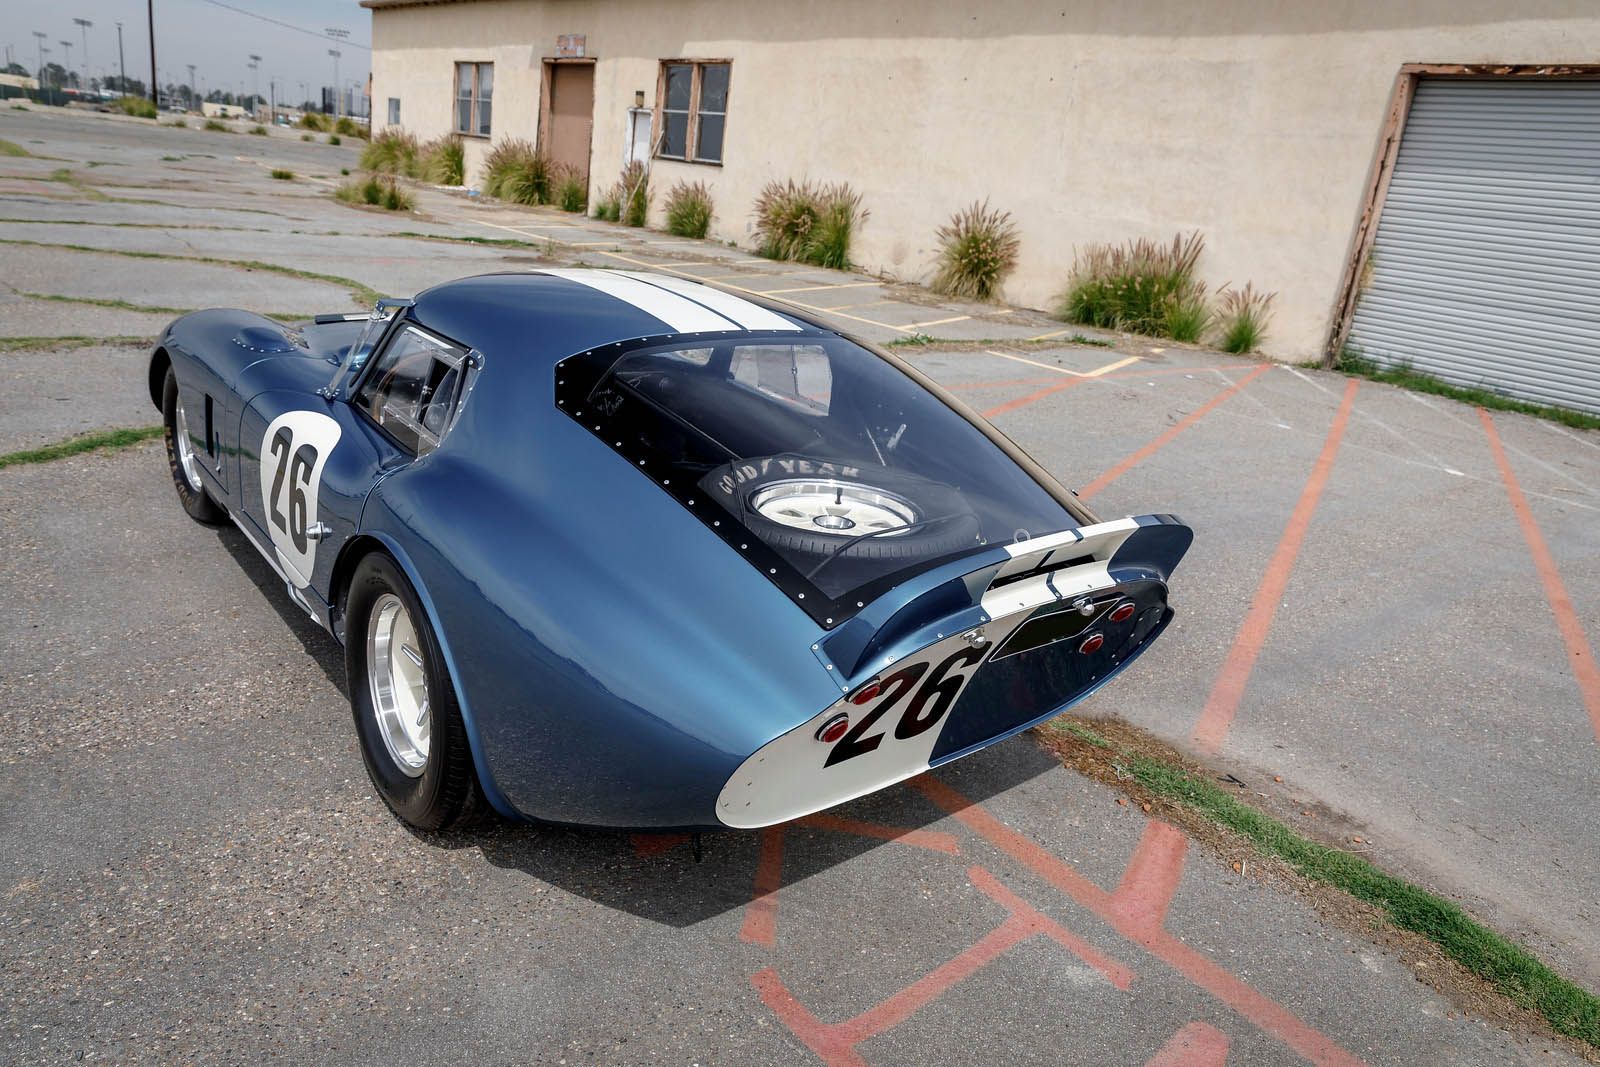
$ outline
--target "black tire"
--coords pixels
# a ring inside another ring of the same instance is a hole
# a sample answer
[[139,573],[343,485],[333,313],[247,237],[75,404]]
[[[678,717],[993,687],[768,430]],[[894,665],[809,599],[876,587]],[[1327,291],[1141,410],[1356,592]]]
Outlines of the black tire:
[[852,560],[912,561],[946,555],[976,546],[981,525],[964,496],[952,487],[924,478],[876,467],[859,469],[840,464],[801,460],[788,455],[741,460],[715,469],[700,482],[703,489],[733,514],[754,535],[784,555],[822,559],[861,535],[861,530],[833,532],[823,529],[803,529],[766,519],[751,504],[760,490],[788,481],[821,479],[859,485],[897,497],[911,504],[919,518],[937,520],[900,534],[869,538],[849,551]]
[[[470,825],[488,810],[477,778],[455,691],[427,615],[406,577],[389,557],[376,551],[363,558],[354,572],[346,599],[346,660],[348,692],[366,769],[381,799],[401,819],[417,829],[436,830]],[[368,662],[368,634],[372,611],[386,593],[398,598],[409,616],[419,642],[430,713],[430,734],[425,764],[418,775],[406,774],[386,744],[376,713]]]
[[227,519],[226,511],[212,500],[203,485],[196,480],[192,482],[185,472],[180,458],[177,419],[179,396],[175,372],[169,367],[165,376],[163,391],[164,436],[169,467],[181,506],[192,519],[206,525],[219,525]]

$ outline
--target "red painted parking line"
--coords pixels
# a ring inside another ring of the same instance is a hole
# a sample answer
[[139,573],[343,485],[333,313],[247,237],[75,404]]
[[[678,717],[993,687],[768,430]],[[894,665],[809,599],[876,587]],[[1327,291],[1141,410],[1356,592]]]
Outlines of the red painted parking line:
[[1123,914],[1116,897],[1095,885],[1064,861],[1009,827],[945,783],[927,774],[913,782],[931,801],[1012,858],[1104,920],[1125,937],[1138,944],[1204,990],[1314,1064],[1355,1067],[1363,1062],[1289,1011],[1163,929],[1153,930]]
[[846,818],[824,813],[802,817],[797,824],[811,828],[850,833],[860,836],[899,843],[952,855],[959,854],[959,844],[954,836],[945,832],[905,828]]
[[1113,906],[1129,925],[1153,931],[1163,928],[1167,909],[1181,879],[1188,840],[1181,831],[1166,822],[1149,822],[1113,896]]
[[1084,959],[1119,989],[1128,990],[1134,976],[1125,966],[1107,958],[1009,891],[990,872],[975,866],[967,872],[974,885],[1009,911],[1007,919],[970,947],[854,1018],[835,1024],[823,1023],[789,990],[774,969],[764,969],[750,979],[766,1005],[829,1067],[858,1067],[865,1064],[855,1047],[897,1026],[957,984],[1020,943],[1036,936],[1048,936]]
[[982,412],[985,418],[994,418],[1019,409],[1046,397],[1059,393],[1080,384],[1088,379],[1080,377],[1073,377],[1060,381],[1019,398],[1006,402]]
[[1079,498],[1087,500],[1165,446],[1187,429],[1244,388],[1269,369],[1271,365],[1259,365],[1238,382],[1218,394],[1175,424],[1156,438],[1077,491]]
[[1191,737],[1194,743],[1202,752],[1215,753],[1220,749],[1241,702],[1243,692],[1268,635],[1314,513],[1330,475],[1351,413],[1359,380],[1350,379],[1322,449],[1255,594]]
[[1214,1027],[1201,1022],[1193,1022],[1184,1027],[1171,1039],[1146,1063],[1145,1067],[1225,1067],[1230,1045],[1229,1039]]
[[1515,514],[1567,650],[1568,659],[1596,736],[1600,740],[1600,672],[1574,606],[1505,452],[1492,418],[1486,410],[1479,408],[1478,413]]
[[741,940],[770,947],[775,943],[778,896],[782,878],[782,858],[783,830],[780,825],[762,829],[760,851],[754,882],[753,893],[740,934]]

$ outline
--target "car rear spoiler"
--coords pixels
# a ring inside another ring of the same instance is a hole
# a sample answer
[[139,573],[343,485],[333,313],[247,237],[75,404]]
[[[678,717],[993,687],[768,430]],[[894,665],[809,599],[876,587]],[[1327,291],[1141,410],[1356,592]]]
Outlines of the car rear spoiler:
[[813,650],[843,691],[908,654],[950,635],[984,625],[995,618],[1052,601],[1071,601],[1112,585],[1138,579],[1165,581],[1192,543],[1194,533],[1174,515],[1158,514],[1112,520],[985,550],[917,576],[872,601],[854,617],[814,645]]

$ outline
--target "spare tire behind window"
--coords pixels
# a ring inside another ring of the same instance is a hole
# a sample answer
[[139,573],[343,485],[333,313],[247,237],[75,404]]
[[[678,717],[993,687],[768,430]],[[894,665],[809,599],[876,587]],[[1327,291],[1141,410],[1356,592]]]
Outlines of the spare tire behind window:
[[804,558],[823,559],[851,541],[860,541],[844,555],[853,560],[912,561],[951,554],[979,545],[980,522],[960,492],[945,484],[879,467],[863,467],[790,455],[745,459],[714,469],[700,481],[702,488],[750,532],[778,552],[798,562]]

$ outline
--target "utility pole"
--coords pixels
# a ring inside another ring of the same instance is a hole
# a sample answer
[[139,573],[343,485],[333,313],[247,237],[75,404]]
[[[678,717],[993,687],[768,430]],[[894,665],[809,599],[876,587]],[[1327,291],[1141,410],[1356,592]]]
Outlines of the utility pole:
[[150,50],[151,77],[150,98],[159,108],[159,92],[157,84],[156,45],[153,16],[153,0],[147,0],[147,14]]
[[122,26],[122,21],[116,23],[118,38],[119,67],[121,79],[120,92],[127,93],[127,81],[124,54],[123,49]]
[[272,124],[276,124],[276,79],[269,79],[269,106],[268,121]]
[[38,73],[38,77],[42,89],[44,78],[44,47],[43,42],[47,35],[40,31],[31,31],[36,38],[39,51]]
[[251,111],[253,115],[256,110],[256,101],[259,95],[259,66],[262,56],[251,53],[248,57],[251,62],[247,65],[252,72]]
[[188,94],[189,99],[188,104],[190,110],[195,110],[196,88],[196,79],[195,77],[196,65],[192,64],[186,64],[189,73]]

